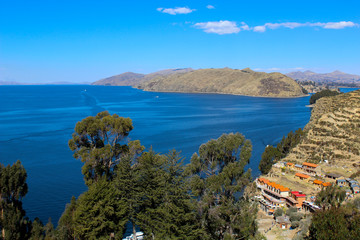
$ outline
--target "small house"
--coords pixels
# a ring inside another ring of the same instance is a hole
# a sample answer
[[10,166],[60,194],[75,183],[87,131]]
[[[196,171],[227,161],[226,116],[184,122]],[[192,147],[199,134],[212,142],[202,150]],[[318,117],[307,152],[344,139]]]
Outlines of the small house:
[[287,162],[286,166],[289,168],[293,169],[295,164],[290,162]]
[[327,187],[333,185],[329,182],[323,182],[322,185],[322,187]]
[[303,170],[307,171],[307,172],[315,174],[316,172],[316,168],[319,166],[316,164],[305,162],[303,162]]
[[356,184],[358,184],[358,182],[354,180],[350,180],[349,183],[350,186]]
[[303,166],[300,164],[295,164],[294,167],[296,170],[303,170]]
[[296,203],[295,207],[300,208],[301,208],[301,207],[303,203],[306,199],[306,195],[301,192],[296,191],[292,191],[291,193],[291,197],[298,202]]
[[345,179],[337,179],[336,182],[337,185],[343,187],[341,186],[345,186],[347,183]]
[[321,180],[315,179],[313,182],[314,185],[321,186],[323,182]]
[[353,185],[351,188],[353,193],[356,194],[360,193],[360,186],[358,185]]
[[305,174],[299,173],[297,173],[296,172],[295,177],[297,177],[301,180],[309,181],[310,180],[310,176]]
[[336,180],[341,177],[341,175],[334,173],[328,173],[327,172],[326,177],[329,178]]
[[290,228],[291,224],[291,223],[288,217],[284,216],[280,216],[276,218],[276,222],[281,229],[286,229]]

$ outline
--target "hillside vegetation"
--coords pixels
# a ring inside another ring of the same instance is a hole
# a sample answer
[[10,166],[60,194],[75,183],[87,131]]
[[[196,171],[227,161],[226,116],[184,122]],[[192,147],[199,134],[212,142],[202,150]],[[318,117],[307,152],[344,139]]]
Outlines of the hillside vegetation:
[[340,94],[340,93],[336,91],[333,91],[326,89],[324,90],[323,90],[314,94],[310,97],[309,103],[312,104],[316,103],[317,100],[323,97],[330,96],[335,96]]
[[248,68],[242,70],[238,70],[227,68],[221,69],[202,69],[180,74],[174,74],[166,76],[161,76],[141,84],[139,87],[147,91],[172,92],[201,93],[217,93],[232,94],[252,96],[275,97],[295,97],[304,96],[301,87],[292,79],[280,73],[273,73],[255,72]]
[[331,97],[324,97],[316,101],[316,103],[312,111],[311,119],[304,129],[305,135],[297,146],[293,148],[285,159],[285,161],[294,161],[301,162],[305,161],[317,163],[323,160],[328,160],[330,164],[341,167],[345,169],[349,168],[360,167],[360,90],[355,91]]

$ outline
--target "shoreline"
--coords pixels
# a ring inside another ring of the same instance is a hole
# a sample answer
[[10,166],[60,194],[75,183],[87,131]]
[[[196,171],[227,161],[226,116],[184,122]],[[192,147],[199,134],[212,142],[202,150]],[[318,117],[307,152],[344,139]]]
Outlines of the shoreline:
[[224,95],[243,96],[250,97],[269,98],[279,98],[284,99],[291,98],[298,98],[310,96],[310,94],[308,94],[300,96],[264,96],[248,95],[231,93],[213,92],[190,92],[172,91],[156,91],[144,90],[144,89],[131,86],[133,88],[147,92],[153,92],[168,93],[172,93],[191,94],[217,94]]

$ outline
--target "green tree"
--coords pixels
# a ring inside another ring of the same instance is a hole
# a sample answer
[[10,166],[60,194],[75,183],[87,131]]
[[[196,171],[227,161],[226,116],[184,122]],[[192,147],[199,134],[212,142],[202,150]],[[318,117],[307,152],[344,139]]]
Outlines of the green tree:
[[99,179],[98,181],[90,186],[87,192],[81,195],[77,201],[73,219],[74,223],[74,234],[76,239],[109,239],[111,233],[114,233],[118,239],[122,237],[125,227],[124,227],[127,221],[126,216],[128,209],[124,207],[125,205],[121,199],[119,199],[113,184],[105,179]]
[[273,164],[280,158],[280,153],[277,148],[276,148],[272,146],[267,146],[265,149],[264,153],[263,153],[259,164],[259,168],[262,174],[268,174],[271,169]]
[[139,184],[140,176],[138,166],[138,159],[141,155],[144,149],[141,145],[139,141],[134,141],[129,144],[130,148],[129,154],[126,155],[118,165],[118,167],[114,181],[115,188],[117,192],[118,196],[123,202],[128,210],[127,213],[127,218],[132,225],[133,229],[133,234],[136,235],[136,221],[142,194],[141,190],[141,186]]
[[13,239],[11,240],[20,239],[25,239],[29,231],[30,222],[25,216],[25,212],[22,207],[22,199],[26,194],[28,190],[28,187],[26,182],[27,174],[25,169],[19,160],[11,166],[9,165],[5,167],[0,164],[0,205],[1,211],[0,226],[2,234],[1,234],[3,239]]
[[75,239],[75,213],[77,205],[77,202],[75,197],[73,196],[70,203],[66,205],[65,211],[63,213],[58,223],[57,231],[59,239],[67,240],[68,239]]
[[312,222],[309,229],[309,240],[336,240],[351,239],[350,236],[348,226],[343,209],[335,208],[330,208],[332,209],[319,211],[313,215]]
[[283,136],[282,140],[278,143],[276,148],[272,146],[267,146],[263,152],[261,160],[259,164],[259,168],[262,174],[267,174],[271,169],[273,164],[280,160],[282,158],[286,157],[290,150],[296,146],[301,140],[304,135],[304,131],[300,128],[294,132],[289,132],[287,136]]
[[203,235],[199,222],[197,218],[196,210],[186,187],[185,183],[183,159],[179,155],[179,153],[174,150],[169,152],[166,156],[162,155],[157,155],[152,152],[144,154],[139,163],[140,178],[140,185],[144,194],[141,198],[141,207],[138,216],[139,225],[147,235],[152,236],[156,239],[183,239],[186,235],[186,239],[200,239]]
[[323,97],[330,96],[335,96],[340,94],[340,93],[336,91],[332,91],[327,89],[314,94],[310,97],[309,103],[312,104],[316,103],[317,100]]
[[346,197],[346,192],[342,189],[335,185],[334,185],[324,188],[317,194],[315,203],[320,206],[324,209],[327,209],[333,207],[338,208],[345,199]]
[[44,226],[45,234],[45,240],[55,240],[56,238],[55,230],[53,225],[51,221],[51,218],[49,218],[48,223]]
[[74,151],[74,157],[81,160],[84,164],[82,170],[87,186],[104,176],[109,180],[113,175],[115,166],[120,160],[123,154],[128,152],[127,137],[133,128],[131,119],[120,117],[115,114],[111,115],[106,111],[98,113],[95,117],[90,116],[77,123],[75,127],[75,131],[69,141],[69,146],[72,151]]
[[294,213],[297,213],[298,212],[297,208],[293,207],[291,207],[286,210],[286,215],[290,216],[291,215]]
[[39,218],[35,218],[31,225],[30,240],[44,240],[45,235],[44,231],[44,227],[43,224]]
[[250,141],[239,133],[224,134],[216,140],[211,140],[205,144],[202,144],[199,149],[199,155],[195,153],[192,157],[191,161],[186,170],[190,177],[189,182],[194,197],[198,200],[197,206],[201,219],[202,227],[208,235],[207,237],[211,239],[240,238],[249,238],[255,235],[257,229],[255,219],[256,207],[248,203],[246,199],[241,198],[241,194],[251,179],[251,170],[245,172],[244,168],[249,162],[251,155],[252,146]]
[[275,218],[283,215],[284,214],[284,210],[283,209],[279,207],[280,208],[277,208],[274,212],[274,216]]

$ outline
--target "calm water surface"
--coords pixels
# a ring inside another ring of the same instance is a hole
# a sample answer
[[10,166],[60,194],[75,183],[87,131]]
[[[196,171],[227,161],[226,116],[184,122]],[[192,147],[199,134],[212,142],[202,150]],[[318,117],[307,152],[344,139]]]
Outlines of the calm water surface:
[[187,162],[193,153],[204,143],[213,138],[219,137],[223,133],[240,132],[253,142],[253,153],[249,167],[253,169],[253,176],[259,175],[258,164],[262,153],[266,144],[276,144],[285,135],[289,132],[305,126],[310,117],[310,109],[305,107],[309,101],[309,97],[286,99],[262,98],[226,95],[202,94],[153,93],[125,87],[81,86],[0,86],[0,163],[5,164],[11,164],[20,158],[27,171],[28,177],[29,192],[23,200],[24,208],[31,219],[38,216],[45,224],[50,216],[55,225],[64,209],[65,204],[69,202],[72,196],[77,196],[86,190],[81,173],[81,162],[74,159],[67,145],[76,123],[87,116],[106,110],[133,119],[134,130],[130,134],[131,139],[139,139],[148,149],[151,145],[155,151],[165,153],[171,149],[181,150]]

